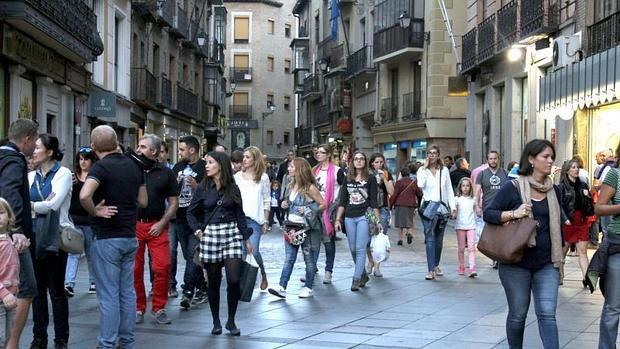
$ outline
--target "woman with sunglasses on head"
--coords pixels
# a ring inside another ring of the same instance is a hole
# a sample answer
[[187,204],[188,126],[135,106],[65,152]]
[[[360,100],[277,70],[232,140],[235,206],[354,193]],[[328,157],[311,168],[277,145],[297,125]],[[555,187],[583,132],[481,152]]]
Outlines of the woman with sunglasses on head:
[[[90,255],[90,248],[95,238],[89,223],[89,216],[87,211],[83,209],[79,199],[79,194],[83,186],[89,171],[93,163],[97,161],[97,157],[89,145],[80,148],[76,155],[73,176],[73,184],[70,209],[69,207],[69,213],[76,228],[80,230],[84,235],[84,251],[87,259],[90,285],[88,291],[89,295],[96,293],[96,288],[94,280],[94,273]],[[68,297],[74,297],[74,292],[75,282],[80,256],[80,254],[69,254],[66,270],[65,279],[65,292]]]
[[[368,275],[365,269],[367,246],[370,240],[369,231],[369,226],[366,214],[368,207],[372,208],[377,218],[380,214],[377,201],[377,192],[378,188],[376,180],[369,175],[367,159],[365,154],[360,151],[356,151],[353,155],[353,163],[346,180],[346,187],[340,190],[339,206],[336,216],[335,227],[336,231],[340,231],[342,227],[343,217],[346,228],[349,247],[355,264],[355,268],[352,281],[351,291],[358,291],[360,287],[364,287],[369,280]],[[379,231],[383,230],[382,226],[378,225]]]
[[[444,166],[440,157],[440,151],[437,145],[430,145],[427,149],[427,158],[423,166],[418,169],[417,176],[417,185],[423,191],[423,196],[419,211],[424,228],[428,272],[425,277],[426,280],[434,280],[436,276],[442,276],[443,273],[439,266],[443,245],[443,238],[448,216],[456,217],[456,206],[454,194],[450,178],[450,173],[448,168]],[[426,208],[428,205],[437,209],[431,212],[427,212]]]

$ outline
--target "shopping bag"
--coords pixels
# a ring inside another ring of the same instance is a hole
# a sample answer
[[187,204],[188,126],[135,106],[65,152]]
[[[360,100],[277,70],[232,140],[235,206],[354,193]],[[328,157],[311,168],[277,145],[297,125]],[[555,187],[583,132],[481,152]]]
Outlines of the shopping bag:
[[241,294],[240,301],[247,302],[251,301],[258,274],[258,266],[252,254],[248,254],[242,264],[241,277],[240,282]]
[[388,260],[390,253],[390,244],[388,236],[384,233],[380,233],[380,234],[373,236],[371,240],[371,245],[372,256],[375,263],[383,262]]

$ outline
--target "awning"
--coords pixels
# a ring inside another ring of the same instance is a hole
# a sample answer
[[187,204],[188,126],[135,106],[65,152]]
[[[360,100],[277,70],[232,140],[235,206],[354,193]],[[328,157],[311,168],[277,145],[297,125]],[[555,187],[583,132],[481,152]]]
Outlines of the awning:
[[618,46],[588,57],[580,62],[565,67],[555,71],[541,78],[539,82],[539,111],[543,117],[553,117],[557,115],[568,120],[576,110],[608,103],[620,99],[620,44]]

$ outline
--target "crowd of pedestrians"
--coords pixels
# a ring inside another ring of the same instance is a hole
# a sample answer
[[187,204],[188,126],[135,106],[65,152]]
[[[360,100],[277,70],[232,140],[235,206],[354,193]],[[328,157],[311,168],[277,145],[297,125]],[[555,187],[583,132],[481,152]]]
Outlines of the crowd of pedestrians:
[[[498,151],[488,151],[485,163],[471,170],[465,157],[442,156],[438,145],[429,145],[424,161],[407,163],[393,174],[387,169],[384,155],[345,148],[339,155],[327,144],[318,145],[305,159],[291,150],[280,166],[269,162],[259,148],[253,146],[229,153],[220,145],[202,154],[199,140],[190,135],[178,139],[178,163],[169,163],[168,147],[157,135],[143,134],[135,150],[123,151],[113,128],[98,125],[91,133],[91,144],[78,149],[72,171],[62,165],[63,154],[56,136],[38,133],[38,124],[21,118],[10,125],[7,141],[0,146],[0,305],[4,334],[0,331],[0,348],[16,349],[32,304],[33,325],[31,349],[47,348],[51,309],[55,348],[69,348],[69,298],[82,291],[97,295],[100,314],[98,348],[135,348],[134,327],[148,319],[164,326],[172,322],[166,311],[169,299],[178,297],[177,264],[179,245],[185,262],[179,306],[186,310],[208,301],[212,317],[211,335],[241,335],[235,316],[241,296],[243,262],[247,255],[253,257],[260,270],[259,288],[284,299],[300,249],[306,268],[298,298],[310,298],[319,275],[318,265],[323,247],[325,256],[324,285],[332,282],[338,235],[345,233],[354,266],[351,272],[351,291],[359,292],[370,282],[370,276],[383,277],[379,260],[373,259],[371,238],[397,228],[396,245],[412,244],[416,219],[422,222],[427,265],[425,280],[433,281],[452,271],[442,270],[441,262],[446,225],[454,225],[458,253],[456,274],[477,278],[476,244],[486,224],[499,225],[529,216],[539,223],[518,263],[493,262],[508,300],[506,332],[510,348],[521,348],[530,299],[534,300],[542,344],[546,348],[559,348],[556,308],[565,259],[572,247],[576,250],[585,288],[597,285],[592,275],[600,276],[605,298],[600,327],[600,348],[615,347],[620,311],[620,172],[616,167],[618,155],[606,150],[597,154],[597,166],[591,179],[579,155],[556,168],[555,147],[546,140],[531,140],[524,148],[520,160],[502,168]],[[277,285],[270,287],[260,245],[261,237],[271,230],[283,234],[284,264]],[[89,277],[87,289],[76,288],[76,275],[81,254],[65,252],[60,234],[69,228],[82,232]],[[223,327],[219,310],[222,269],[226,274],[227,319]],[[600,245],[590,264],[587,252],[588,244]],[[145,288],[145,269],[149,270],[151,289]],[[151,309],[147,318],[147,298],[151,298]]]

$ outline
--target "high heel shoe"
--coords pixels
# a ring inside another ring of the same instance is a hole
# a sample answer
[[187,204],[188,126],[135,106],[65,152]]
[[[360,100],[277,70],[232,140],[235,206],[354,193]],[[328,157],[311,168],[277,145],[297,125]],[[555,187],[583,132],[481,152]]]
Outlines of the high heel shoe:
[[211,333],[213,335],[221,335],[223,331],[222,330],[222,326],[220,325],[214,325],[212,330]]
[[227,325],[226,323],[225,328],[229,331],[229,335],[232,336],[240,336],[240,329],[236,327],[236,326],[233,321],[233,323],[227,322]]

